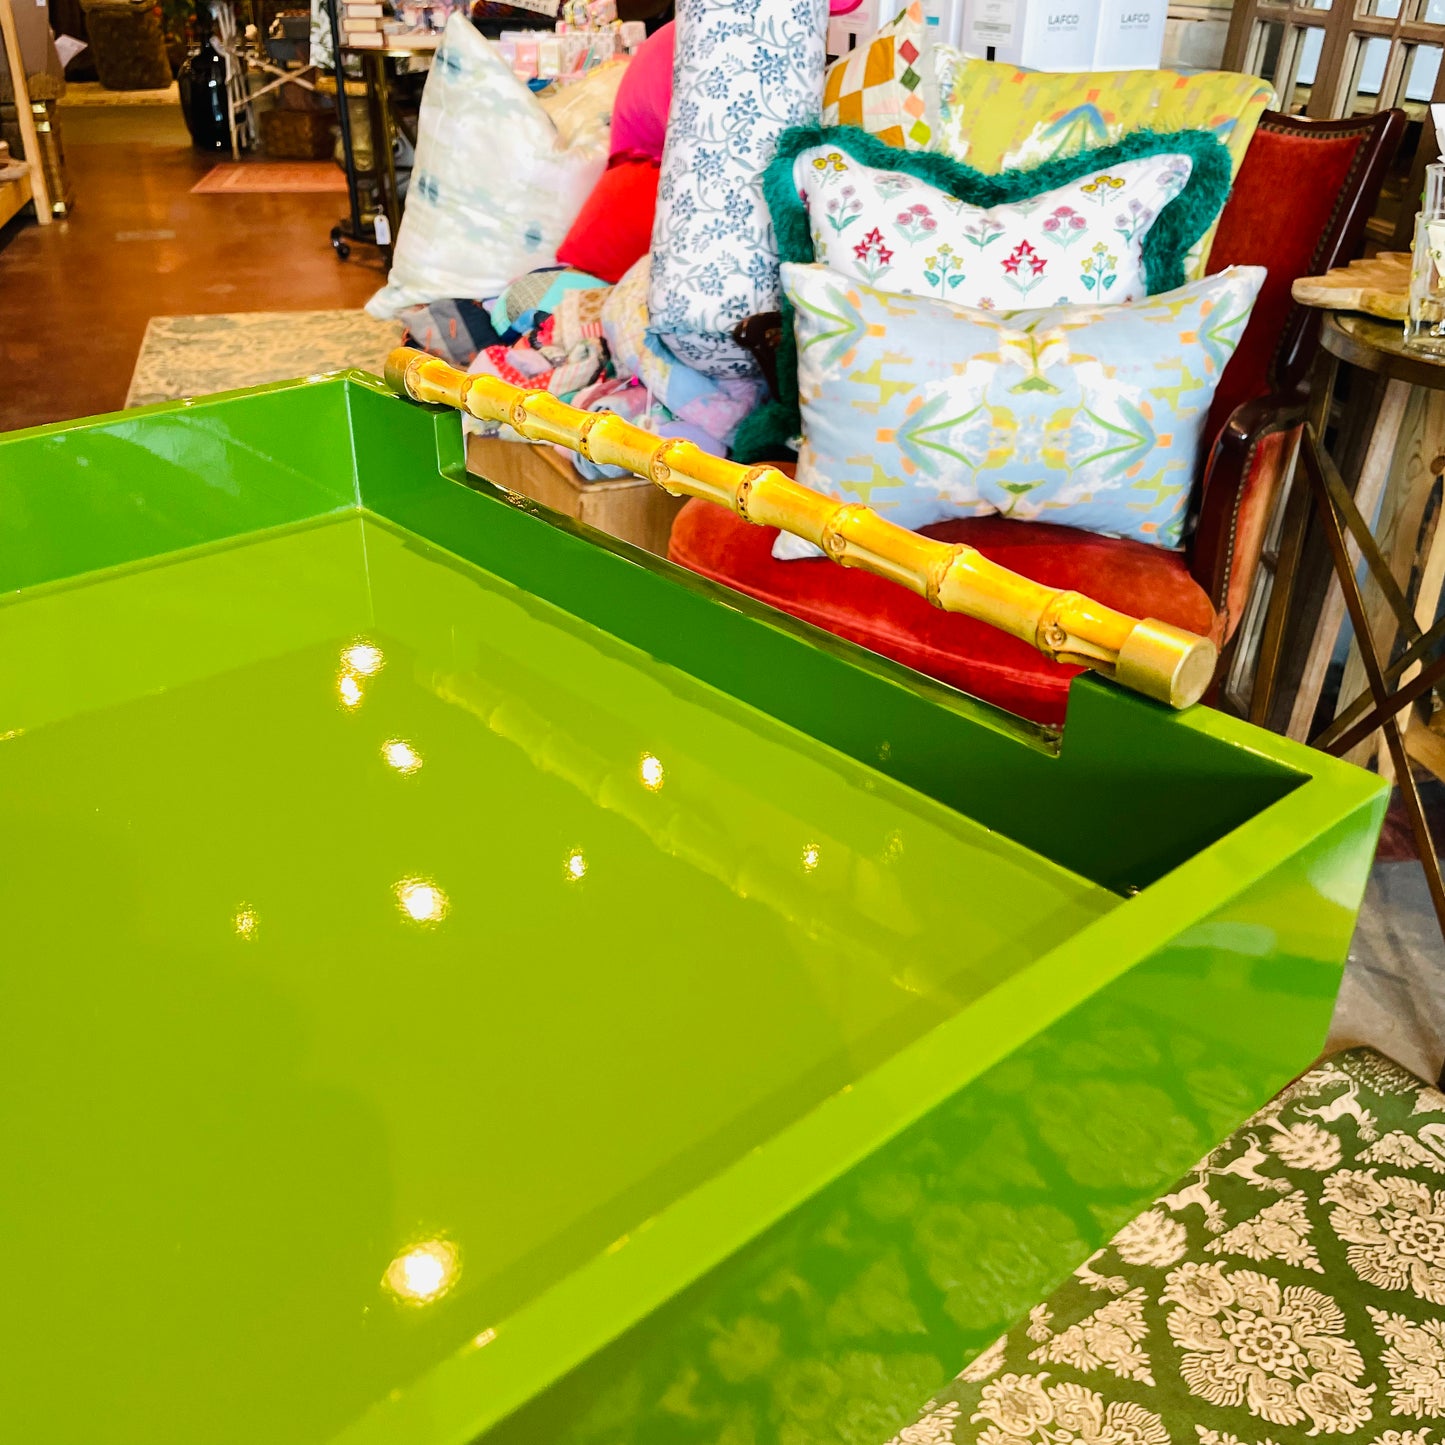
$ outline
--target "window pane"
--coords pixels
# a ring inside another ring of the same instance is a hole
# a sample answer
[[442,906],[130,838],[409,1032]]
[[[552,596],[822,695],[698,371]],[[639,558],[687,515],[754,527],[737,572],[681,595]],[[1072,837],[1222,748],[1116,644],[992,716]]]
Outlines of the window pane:
[[1299,33],[1294,85],[1287,91],[1279,78],[1275,82],[1281,108],[1285,114],[1302,115],[1306,113],[1313,87],[1317,77],[1319,60],[1322,52],[1325,33],[1323,27],[1303,27]]
[[1353,62],[1348,73],[1349,81],[1340,110],[1344,115],[1367,114],[1393,103],[1394,95],[1400,83],[1399,74],[1402,70],[1403,50],[1393,53],[1391,40],[1382,37],[1354,40]]
[[1397,18],[1401,12],[1401,0],[1362,0],[1356,11],[1357,14],[1389,19]]
[[1433,96],[1442,58],[1442,47],[1437,45],[1420,45],[1412,47],[1413,53],[1407,61],[1403,101],[1412,118],[1424,118],[1426,107]]
[[1282,23],[1273,21],[1257,21],[1244,68],[1249,73],[1274,81],[1286,28]]

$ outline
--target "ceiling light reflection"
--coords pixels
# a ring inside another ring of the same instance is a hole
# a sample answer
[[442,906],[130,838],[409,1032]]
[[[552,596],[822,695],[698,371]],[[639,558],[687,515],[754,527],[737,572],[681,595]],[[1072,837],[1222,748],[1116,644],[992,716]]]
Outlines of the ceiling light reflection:
[[411,1247],[390,1262],[383,1277],[384,1286],[400,1299],[409,1303],[424,1304],[439,1298],[452,1286],[459,1272],[460,1256],[456,1245],[447,1240],[430,1240]]
[[433,881],[421,878],[407,878],[398,883],[394,890],[398,906],[404,914],[413,921],[428,924],[442,921],[449,909],[449,898]]
[[255,912],[248,906],[243,906],[236,913],[233,920],[234,932],[244,941],[252,941],[256,935],[258,922]]
[[342,664],[351,671],[364,677],[373,676],[381,670],[385,663],[384,655],[380,648],[361,639],[344,649],[341,655]]
[[359,706],[363,699],[363,691],[358,677],[352,672],[343,670],[337,682],[337,691],[343,706],[349,709]]
[[588,868],[587,860],[581,850],[574,849],[569,854],[565,863],[565,875],[569,881],[579,881],[586,875]]
[[805,871],[812,872],[817,868],[820,860],[820,849],[816,843],[810,843],[805,846],[802,855],[802,864]]
[[421,768],[423,760],[410,743],[400,739],[390,739],[384,743],[381,750],[383,759],[391,768],[404,775],[409,775]]
[[665,778],[665,773],[662,763],[656,756],[649,754],[644,754],[641,759],[639,770],[641,781],[644,787],[651,791],[658,791],[663,785]]

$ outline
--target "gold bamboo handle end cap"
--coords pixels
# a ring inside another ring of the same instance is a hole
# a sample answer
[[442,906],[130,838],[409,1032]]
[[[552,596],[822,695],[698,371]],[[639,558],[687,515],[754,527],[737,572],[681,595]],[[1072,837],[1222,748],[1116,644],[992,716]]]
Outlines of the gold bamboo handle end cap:
[[1200,700],[1212,682],[1218,656],[1217,647],[1207,639],[1174,626],[1150,618],[1136,624],[1119,649],[1115,670],[1115,679],[1123,685],[1177,709],[1189,708]]
[[414,362],[425,359],[428,354],[415,348],[397,347],[390,352],[385,363],[384,378],[389,387],[402,396],[411,395],[407,382],[407,371]]

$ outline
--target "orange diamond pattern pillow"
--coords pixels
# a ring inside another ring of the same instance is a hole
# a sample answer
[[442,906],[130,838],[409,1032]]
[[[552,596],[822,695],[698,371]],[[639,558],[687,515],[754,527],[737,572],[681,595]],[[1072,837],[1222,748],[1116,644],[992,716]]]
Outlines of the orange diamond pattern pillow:
[[826,70],[823,100],[823,124],[857,126],[886,143],[907,150],[929,150],[937,115],[937,92],[922,0],[915,0],[864,44],[835,62]]

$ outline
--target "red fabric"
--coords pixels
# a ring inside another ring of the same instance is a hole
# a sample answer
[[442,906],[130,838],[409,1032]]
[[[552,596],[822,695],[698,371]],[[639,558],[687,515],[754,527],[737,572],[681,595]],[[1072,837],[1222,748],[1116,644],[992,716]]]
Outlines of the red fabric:
[[675,22],[670,21],[647,38],[634,54],[621,81],[613,106],[609,153],[639,152],[661,162],[672,93],[675,41]]
[[593,189],[557,252],[558,261],[609,283],[619,282],[628,269],[649,250],[659,176],[659,164],[651,160],[632,160],[610,165]]
[[[1051,663],[1024,642],[978,621],[941,611],[894,582],[823,559],[778,562],[769,555],[777,531],[750,525],[719,505],[694,498],[681,509],[672,531],[668,554],[673,561],[1028,719],[1051,725],[1063,724],[1069,683],[1080,670]],[[1050,586],[1074,589],[1117,609],[1211,635],[1217,619],[1205,593],[1190,576],[1184,555],[1132,541],[1106,538],[1067,527],[992,517],[947,522],[922,529],[923,534],[948,543],[966,542],[1005,567]]]
[[1292,281],[1312,273],[1312,259],[1331,218],[1345,180],[1366,137],[1359,134],[1327,138],[1271,129],[1267,119],[1253,135],[1221,218],[1207,267],[1211,275],[1232,265],[1265,265],[1269,270],[1242,341],[1226,369],[1212,405],[1206,437],[1214,438],[1238,405],[1270,391],[1269,371],[1291,303]]

